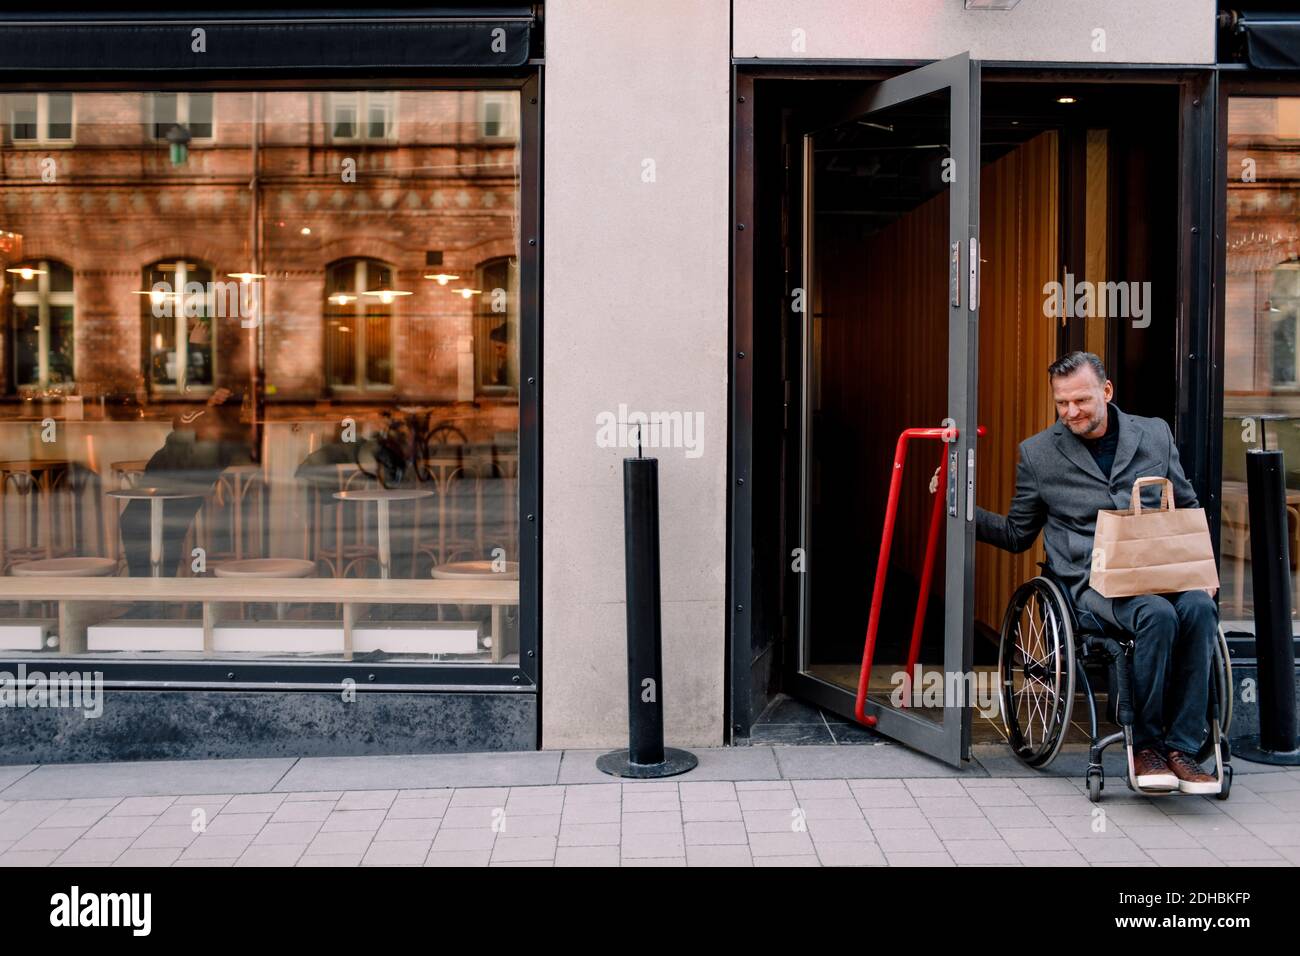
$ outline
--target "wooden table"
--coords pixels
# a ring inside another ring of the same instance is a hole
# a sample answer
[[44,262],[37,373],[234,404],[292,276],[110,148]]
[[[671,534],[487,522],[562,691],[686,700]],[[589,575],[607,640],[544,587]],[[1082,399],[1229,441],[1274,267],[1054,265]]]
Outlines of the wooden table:
[[364,488],[360,489],[335,492],[332,497],[340,500],[366,502],[372,501],[377,503],[378,555],[381,571],[381,579],[389,579],[391,575],[391,549],[389,515],[389,504],[393,501],[416,500],[432,496],[433,492],[426,489],[414,488]]

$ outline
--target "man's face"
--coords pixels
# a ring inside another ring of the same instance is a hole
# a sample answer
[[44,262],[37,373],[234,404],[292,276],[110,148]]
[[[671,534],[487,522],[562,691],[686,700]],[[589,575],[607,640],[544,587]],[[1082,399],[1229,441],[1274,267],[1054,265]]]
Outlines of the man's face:
[[1076,436],[1094,438],[1104,435],[1107,423],[1107,404],[1113,396],[1113,387],[1110,381],[1101,382],[1091,367],[1085,366],[1066,376],[1052,378],[1053,395],[1058,417]]

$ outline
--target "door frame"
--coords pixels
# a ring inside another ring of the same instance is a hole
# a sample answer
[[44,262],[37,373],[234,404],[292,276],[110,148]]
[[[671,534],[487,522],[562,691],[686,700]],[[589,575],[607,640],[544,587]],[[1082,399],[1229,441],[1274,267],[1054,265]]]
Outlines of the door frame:
[[[733,59],[732,69],[731,250],[727,563],[727,637],[724,715],[728,743],[744,742],[770,696],[771,655],[761,646],[756,653],[753,638],[769,636],[773,644],[788,644],[790,618],[782,617],[782,634],[759,636],[752,612],[755,589],[753,472],[754,466],[754,356],[757,151],[756,147],[757,98],[765,81],[881,80],[924,64],[910,59],[848,60],[835,64]],[[1218,287],[1214,267],[1222,238],[1216,229],[1217,118],[1218,70],[1213,66],[1194,68],[982,61],[981,83],[1150,83],[1177,87],[1179,112],[1177,329],[1175,438],[1190,479],[1206,509],[1217,551],[1220,506],[1217,478],[1222,447],[1222,396],[1213,390],[1221,375],[1222,315],[1212,308]]]
[[[959,433],[945,448],[950,464],[944,532],[947,556],[942,576],[945,595],[944,672],[970,670],[974,618],[966,612],[973,605],[974,511],[972,477],[967,474],[974,459],[974,428],[978,367],[976,356],[978,321],[977,262],[980,135],[979,63],[964,53],[875,82],[812,117],[798,129],[788,163],[795,164],[803,186],[799,212],[801,248],[797,272],[799,286],[805,290],[804,310],[800,315],[798,390],[802,424],[799,433],[799,533],[795,544],[810,554],[816,550],[810,536],[811,505],[808,498],[812,423],[808,375],[812,360],[808,349],[811,332],[814,246],[810,223],[815,184],[812,160],[813,137],[824,130],[941,92],[948,94],[948,125],[945,131],[956,174],[947,188],[947,237],[944,243],[945,258],[952,257],[947,300],[947,368],[944,409]],[[865,705],[881,733],[956,766],[969,754],[970,712],[967,707],[945,707],[940,721],[883,705],[870,696]],[[794,659],[787,667],[787,683],[797,694],[845,717],[852,717],[856,693],[809,674],[805,666],[811,622],[808,592],[813,571],[811,565],[798,575],[799,613]],[[867,547],[863,564],[869,569],[874,548]],[[916,426],[940,424],[917,421]]]

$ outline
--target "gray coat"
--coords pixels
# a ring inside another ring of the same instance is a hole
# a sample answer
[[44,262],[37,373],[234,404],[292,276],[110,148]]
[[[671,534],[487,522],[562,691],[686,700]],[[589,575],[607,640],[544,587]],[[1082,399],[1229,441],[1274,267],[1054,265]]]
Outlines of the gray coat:
[[[1105,477],[1085,445],[1060,421],[1020,443],[1014,498],[1008,516],[977,509],[977,539],[1016,553],[1030,548],[1043,529],[1048,565],[1068,589],[1073,602],[1111,618],[1109,601],[1088,587],[1097,511],[1130,508],[1132,485],[1138,477],[1161,476],[1172,479],[1177,508],[1198,508],[1195,491],[1183,472],[1170,427],[1163,419],[1126,415],[1111,402],[1108,413],[1119,418],[1119,436],[1110,479]],[[1159,506],[1160,486],[1143,488],[1143,505]]]

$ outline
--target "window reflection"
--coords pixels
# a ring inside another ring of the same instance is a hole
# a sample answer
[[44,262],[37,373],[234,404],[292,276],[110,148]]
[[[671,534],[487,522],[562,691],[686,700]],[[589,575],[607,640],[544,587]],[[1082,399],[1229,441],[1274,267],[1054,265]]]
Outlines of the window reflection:
[[[1300,97],[1234,97],[1229,99],[1226,286],[1225,290],[1224,443],[1221,539],[1223,617],[1249,628],[1253,613],[1248,504],[1246,492],[1246,453],[1250,448],[1282,448],[1287,468],[1287,515],[1293,574],[1300,556],[1300,353],[1297,349],[1300,295]],[[1300,578],[1298,574],[1293,612],[1300,612]]]
[[[517,660],[519,420],[518,93],[463,90],[216,91],[4,94],[7,201],[0,213],[3,265],[0,312],[9,322],[0,374],[0,652],[167,658],[242,657],[494,662]],[[61,142],[59,177],[45,182],[33,143]],[[75,579],[107,578],[110,600],[81,600]],[[152,577],[177,581],[168,601],[145,599],[139,583]],[[59,600],[72,601],[83,625],[59,633]],[[397,597],[377,598],[376,580],[410,582]]]

